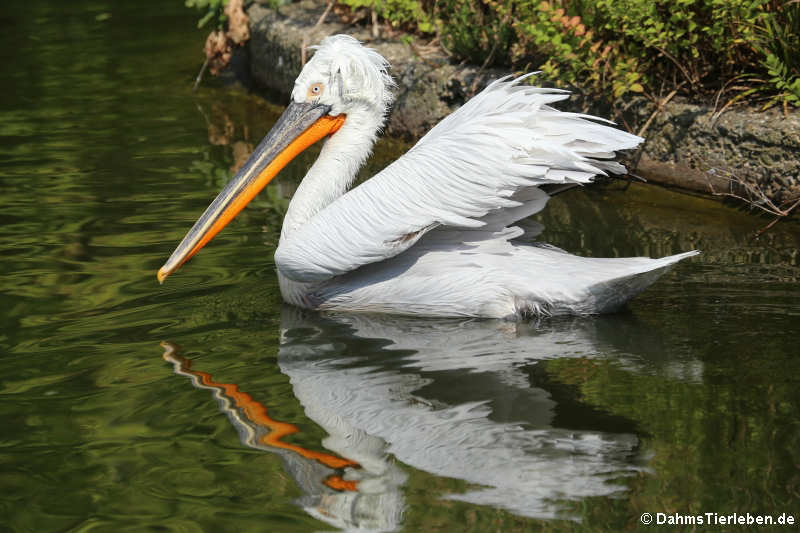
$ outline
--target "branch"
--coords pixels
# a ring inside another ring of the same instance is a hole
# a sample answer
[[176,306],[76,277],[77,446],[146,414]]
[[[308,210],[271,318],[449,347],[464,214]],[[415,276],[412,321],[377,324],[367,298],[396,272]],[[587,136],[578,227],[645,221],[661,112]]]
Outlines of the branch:
[[305,66],[307,58],[308,34],[314,32],[323,22],[331,10],[334,4],[334,0],[328,0],[327,6],[325,10],[319,18],[314,26],[304,35],[301,48],[301,67]]
[[204,74],[208,65],[209,61],[208,57],[206,57],[198,74],[196,78],[193,86],[192,91],[195,92],[202,80]]
[[746,182],[732,173],[728,173],[728,179],[732,185],[737,185],[746,191],[747,197],[731,192],[716,192],[710,180],[708,183],[712,195],[734,198],[776,217],[773,221],[763,228],[755,233],[755,237],[758,237],[777,223],[780,219],[788,217],[800,204],[800,197],[795,200],[788,208],[782,208],[776,205],[763,191],[760,187]]
[[686,82],[682,82],[674,89],[664,98],[656,102],[656,108],[645,123],[639,130],[636,136],[642,137],[652,122],[656,117],[662,110],[664,105],[666,105],[677,93]]

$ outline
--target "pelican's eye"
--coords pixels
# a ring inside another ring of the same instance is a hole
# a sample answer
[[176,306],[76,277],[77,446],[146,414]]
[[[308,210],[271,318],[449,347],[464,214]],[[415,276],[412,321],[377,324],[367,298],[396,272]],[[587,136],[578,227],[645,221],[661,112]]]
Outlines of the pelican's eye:
[[323,89],[323,83],[314,83],[309,87],[307,95],[308,98],[311,99],[321,96]]

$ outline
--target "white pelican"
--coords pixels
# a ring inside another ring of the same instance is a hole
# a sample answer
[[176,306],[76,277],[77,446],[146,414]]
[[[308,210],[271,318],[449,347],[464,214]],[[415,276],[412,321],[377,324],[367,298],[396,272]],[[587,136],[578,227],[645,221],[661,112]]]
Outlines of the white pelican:
[[557,111],[548,104],[568,98],[566,91],[520,85],[522,78],[497,80],[433,128],[412,149],[371,179],[350,191],[357,172],[370,153],[391,103],[393,82],[387,71],[389,63],[378,53],[345,34],[325,38],[294,83],[290,105],[251,156],[193,226],[158,273],[161,283],[217,234],[296,155],[322,138],[327,138],[319,156],[298,187],[287,212],[275,258],[283,298],[289,303],[308,309],[382,312],[412,315],[514,318],[540,314],[587,314],[612,311],[653,282],[671,265],[697,251],[660,258],[583,258],[551,247],[523,244],[513,241],[524,232],[511,224],[542,210],[553,191],[591,182],[596,174],[625,173],[625,167],[612,160],[616,151],[636,147],[643,139],[597,122],[595,117]]

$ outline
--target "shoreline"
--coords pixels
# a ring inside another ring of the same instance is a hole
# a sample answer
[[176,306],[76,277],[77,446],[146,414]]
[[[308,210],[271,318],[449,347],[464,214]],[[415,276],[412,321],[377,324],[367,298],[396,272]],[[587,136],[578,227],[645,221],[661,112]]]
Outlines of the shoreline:
[[[789,204],[800,198],[800,111],[786,117],[774,110],[760,111],[739,107],[718,112],[713,107],[694,104],[677,98],[659,107],[645,97],[635,97],[630,100],[620,122],[624,128],[645,137],[645,144],[626,161],[631,171],[655,183],[707,194],[732,193],[748,197],[748,189],[760,191],[776,205]],[[394,105],[385,128],[387,134],[409,140],[418,139],[433,126],[493,80],[510,72],[499,69],[484,69],[468,64],[453,65],[440,50],[422,50],[399,39],[373,39],[367,28],[345,24],[330,14],[323,23],[316,25],[326,6],[312,0],[303,0],[274,10],[255,3],[246,11],[250,21],[251,38],[239,55],[239,67],[254,86],[287,96],[301,67],[301,49],[305,38],[309,45],[318,43],[325,35],[348,33],[379,51],[392,65],[390,72],[397,83]],[[556,106],[565,111],[582,111],[580,99],[574,97]],[[602,110],[590,109],[590,113],[604,116]]]

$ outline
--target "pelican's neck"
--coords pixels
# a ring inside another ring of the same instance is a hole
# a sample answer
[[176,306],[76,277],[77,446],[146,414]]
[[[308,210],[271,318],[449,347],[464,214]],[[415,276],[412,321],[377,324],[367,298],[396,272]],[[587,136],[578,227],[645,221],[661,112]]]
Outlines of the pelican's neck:
[[319,156],[300,184],[291,201],[284,219],[281,235],[282,240],[305,224],[323,209],[350,189],[359,169],[368,157],[384,119],[383,114],[370,110],[359,108],[349,113],[342,127],[333,135],[325,141]]

